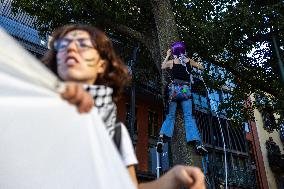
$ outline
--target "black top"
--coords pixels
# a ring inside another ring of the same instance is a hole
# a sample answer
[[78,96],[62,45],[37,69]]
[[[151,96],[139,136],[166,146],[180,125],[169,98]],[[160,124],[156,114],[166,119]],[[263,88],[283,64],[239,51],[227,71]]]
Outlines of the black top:
[[[188,72],[191,73],[191,67],[189,63],[187,63],[186,62],[186,67],[184,66],[181,64],[177,64],[173,63],[172,72],[172,79],[177,79],[190,82],[190,74],[186,73]],[[187,66],[187,71],[186,70],[186,69]]]

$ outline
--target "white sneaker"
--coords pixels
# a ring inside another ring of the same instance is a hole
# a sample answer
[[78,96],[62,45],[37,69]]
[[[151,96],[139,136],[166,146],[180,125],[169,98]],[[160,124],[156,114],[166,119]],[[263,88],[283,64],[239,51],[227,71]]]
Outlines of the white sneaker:
[[205,145],[199,144],[197,146],[196,144],[196,149],[199,154],[203,155],[208,153],[208,150],[203,146]]

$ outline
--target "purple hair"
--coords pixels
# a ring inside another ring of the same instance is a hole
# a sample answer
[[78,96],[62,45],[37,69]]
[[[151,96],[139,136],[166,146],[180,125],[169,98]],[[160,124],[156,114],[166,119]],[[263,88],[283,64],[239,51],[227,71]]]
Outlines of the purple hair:
[[174,56],[178,56],[182,54],[184,55],[186,51],[185,44],[184,42],[179,41],[174,43],[173,43],[171,47],[172,47],[172,53]]

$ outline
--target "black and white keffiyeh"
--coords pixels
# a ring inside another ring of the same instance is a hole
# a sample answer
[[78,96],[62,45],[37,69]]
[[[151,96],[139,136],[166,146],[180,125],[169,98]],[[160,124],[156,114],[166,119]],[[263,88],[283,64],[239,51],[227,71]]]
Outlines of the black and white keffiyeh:
[[112,99],[113,89],[109,87],[102,85],[89,85],[85,86],[86,90],[93,96],[95,103],[95,105],[98,110],[99,115],[100,115],[104,122],[106,126],[106,128],[110,136],[113,137],[115,132],[115,127],[117,126],[116,121],[117,123],[117,109],[116,105],[113,101]]

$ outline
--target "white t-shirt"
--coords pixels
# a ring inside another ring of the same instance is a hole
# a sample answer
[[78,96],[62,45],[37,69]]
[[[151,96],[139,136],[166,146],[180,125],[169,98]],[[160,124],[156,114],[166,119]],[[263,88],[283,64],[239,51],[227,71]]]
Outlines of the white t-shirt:
[[123,124],[121,124],[121,137],[120,150],[120,154],[123,162],[126,167],[131,166],[129,165],[134,165],[138,163],[137,158],[134,151],[133,144],[132,145],[131,139],[125,125]]

